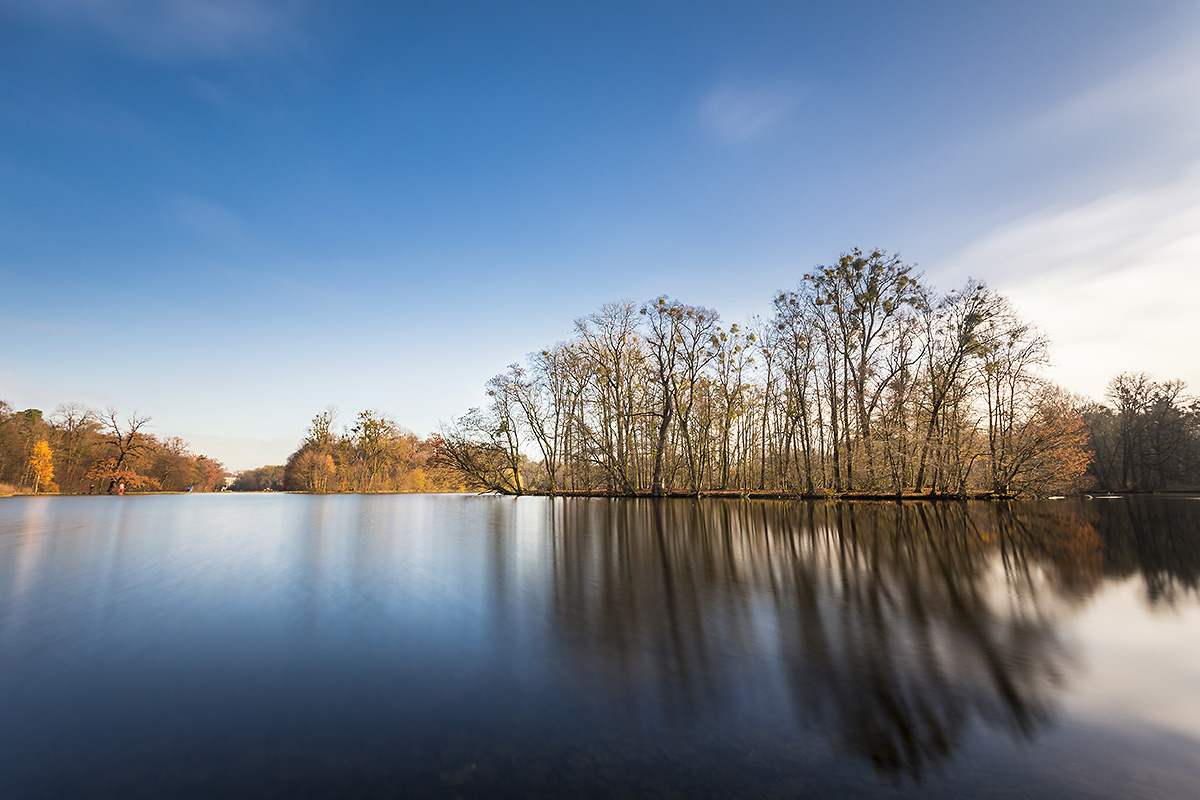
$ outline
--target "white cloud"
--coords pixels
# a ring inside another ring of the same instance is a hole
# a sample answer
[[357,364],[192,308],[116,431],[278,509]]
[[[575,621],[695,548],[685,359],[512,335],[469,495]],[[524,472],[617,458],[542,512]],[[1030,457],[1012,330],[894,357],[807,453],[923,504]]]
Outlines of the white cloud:
[[1181,378],[1200,394],[1200,316],[1196,298],[1200,296],[1200,102],[1200,52],[1194,47],[1198,26],[1192,18],[1180,21],[1172,35],[1138,61],[1114,64],[1111,74],[1012,128],[997,132],[976,155],[980,158],[1006,152],[1045,166],[1042,176],[1032,176],[1023,199],[1039,210],[994,228],[935,265],[925,264],[935,283],[945,289],[973,274],[1014,299],[1024,316],[1051,336],[1056,363],[1052,377],[1067,388],[1100,398],[1110,377],[1123,371],[1145,371],[1160,379]]
[[715,136],[726,142],[736,144],[756,139],[784,120],[798,107],[801,97],[799,92],[780,87],[766,88],[751,88],[725,83],[712,89],[702,103],[699,112],[701,121]]
[[947,269],[984,278],[1015,301],[1025,317],[1049,334],[1057,361],[1053,376],[1068,388],[1099,397],[1111,376],[1123,371],[1146,371],[1161,379],[1183,378],[1194,391],[1200,391],[1200,359],[1195,351],[1200,338],[1200,186],[1200,165],[1197,161],[1172,181],[1152,186],[1122,189],[1078,206],[1036,213],[995,230],[945,261]]
[[12,10],[21,16],[46,24],[83,29],[109,40],[141,57],[171,61],[194,59],[223,59],[259,53],[272,53],[298,46],[302,40],[298,24],[309,4],[303,0],[136,0],[28,0]]

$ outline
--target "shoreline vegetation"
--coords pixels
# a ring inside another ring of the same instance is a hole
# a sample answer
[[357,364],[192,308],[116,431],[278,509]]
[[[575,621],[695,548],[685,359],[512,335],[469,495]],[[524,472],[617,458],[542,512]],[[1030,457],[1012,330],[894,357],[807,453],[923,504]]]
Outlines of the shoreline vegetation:
[[976,279],[942,295],[897,255],[856,249],[804,275],[796,289],[775,292],[767,315],[727,325],[716,310],[661,296],[643,303],[615,301],[575,321],[573,336],[510,366],[487,383],[488,402],[442,429],[440,454],[472,489],[509,494],[566,494],[578,491],[614,496],[699,496],[716,493],[819,497],[1003,497],[1067,495],[1085,491],[1155,491],[1200,488],[1200,401],[1185,394],[1182,380],[1155,381],[1143,373],[1122,373],[1109,382],[1106,404],[1071,394],[1047,379],[1050,342],[1003,297]]
[[184,492],[190,491],[209,492],[225,488],[228,474],[220,462],[205,455],[191,452],[187,444],[177,437],[159,437],[147,431],[151,418],[136,413],[124,418],[113,407],[101,412],[76,403],[64,403],[47,418],[40,409],[15,410],[0,398],[0,494],[110,494],[165,491]]
[[[719,499],[851,502],[857,501],[872,502],[896,502],[919,501],[929,502],[977,500],[994,501],[1029,499],[1030,496],[1005,496],[989,493],[965,494],[961,495],[907,492],[902,494],[880,494],[861,492],[834,494],[809,495],[749,490],[710,490],[695,494],[683,491],[674,491],[656,495],[649,492],[634,494],[612,494],[594,491],[561,491],[554,493],[543,491],[527,491],[515,496],[566,498],[623,499]],[[1194,496],[1200,494],[1200,489],[1175,489],[1156,491],[1127,491],[1093,492],[1079,491],[1069,495],[1053,495],[1042,499],[1064,499],[1068,498],[1097,499],[1139,496]]]
[[768,314],[725,325],[717,311],[662,295],[647,302],[617,301],[575,320],[572,336],[509,366],[486,383],[487,401],[423,440],[379,410],[365,410],[340,430],[332,407],[314,417],[299,446],[284,463],[231,474],[216,460],[191,452],[183,440],[147,433],[148,417],[66,403],[46,419],[39,409],[15,410],[0,399],[0,493],[153,493],[158,491],[453,492],[602,497],[753,497],[789,499],[953,499],[1200,490],[1200,400],[1185,393],[1185,383],[1126,371],[1110,380],[1104,403],[1072,394],[1045,378],[1051,345],[1033,324],[1022,319],[1007,299],[975,279],[941,295],[897,255],[856,249],[804,275],[797,288],[774,293]]
[[[882,503],[918,501],[927,502],[1000,501],[1031,499],[1031,496],[1002,496],[990,493],[960,495],[907,492],[899,495],[891,494],[852,493],[811,495],[745,490],[712,490],[694,494],[682,491],[667,492],[657,495],[647,492],[635,494],[612,494],[607,492],[582,490],[550,492],[531,490],[520,493],[472,492],[460,489],[445,491],[421,490],[324,491],[269,489],[242,489],[230,491],[239,494],[364,495],[460,494],[483,496],[532,497],[574,499],[608,499],[691,500],[703,499],[849,502],[867,502]],[[1200,495],[1200,488],[1191,489],[1141,490],[1094,492],[1079,491],[1069,495],[1048,496],[1041,499],[1108,499],[1149,496],[1164,497],[1191,497]],[[129,491],[129,495],[148,496],[192,494],[188,490]],[[35,495],[7,484],[0,484],[0,498]],[[37,497],[64,497],[87,496],[86,492],[38,491]]]

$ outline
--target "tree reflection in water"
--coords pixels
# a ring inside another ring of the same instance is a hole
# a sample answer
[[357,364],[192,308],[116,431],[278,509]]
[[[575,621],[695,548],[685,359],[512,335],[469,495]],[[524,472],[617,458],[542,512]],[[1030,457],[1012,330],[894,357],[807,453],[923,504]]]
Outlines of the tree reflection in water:
[[1153,496],[1133,496],[1116,502],[1096,501],[1096,505],[1117,507],[1107,513],[1095,515],[1104,544],[1104,551],[1108,572],[1114,577],[1123,578],[1139,574],[1144,582],[1146,597],[1151,606],[1170,606],[1182,601],[1186,595],[1200,596],[1200,498],[1184,497],[1166,499]]
[[[479,797],[740,796],[1070,796],[1197,797],[1194,659],[1200,588],[1200,502],[1156,497],[1023,503],[839,503],[386,496],[279,497],[261,498],[153,498],[121,503],[44,497],[0,508],[0,690],[6,711],[0,729],[0,794],[63,797],[62,786],[109,787],[108,796],[239,796],[216,788],[224,781],[254,797],[283,778],[315,795],[393,796],[399,786],[417,795]],[[1036,737],[1037,747],[1004,746]]]
[[952,754],[972,724],[980,723],[1025,739],[1047,726],[1073,658],[1056,625],[1057,616],[1093,590],[1104,572],[1103,542],[1080,503],[1003,504],[987,503],[794,503],[710,501],[570,501],[555,506],[552,628],[571,655],[575,679],[630,702],[630,712],[644,724],[709,724],[738,717],[756,703],[790,702],[798,726],[824,734],[834,745],[866,757],[881,774],[919,780]]

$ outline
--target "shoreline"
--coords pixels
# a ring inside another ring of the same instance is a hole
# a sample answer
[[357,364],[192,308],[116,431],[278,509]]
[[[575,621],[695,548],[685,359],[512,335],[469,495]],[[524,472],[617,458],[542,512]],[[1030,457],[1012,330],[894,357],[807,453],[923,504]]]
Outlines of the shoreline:
[[690,499],[840,501],[886,502],[992,501],[1082,499],[1100,499],[1145,496],[1170,497],[1200,496],[1200,489],[1178,489],[1180,490],[1084,492],[1053,496],[999,495],[988,493],[956,494],[906,492],[901,494],[845,492],[841,493],[796,493],[765,491],[711,490],[696,492],[671,491],[656,496],[648,492],[627,493],[585,490],[552,492],[531,490],[520,494],[495,492],[415,492],[407,491],[351,492],[317,492],[293,490],[202,492],[170,491],[142,492],[127,492],[123,495],[92,493],[29,493],[19,492],[0,494],[0,499],[18,497],[120,497],[172,495],[302,495],[325,496],[352,495],[423,495],[446,494],[478,496],[611,499]]
[[934,501],[959,501],[974,500],[997,501],[1061,499],[1074,498],[1083,499],[1112,498],[1134,496],[1190,496],[1200,494],[1200,489],[1192,490],[1081,492],[1064,495],[1042,496],[1018,495],[1000,495],[988,493],[953,494],[925,492],[906,492],[901,494],[872,492],[812,493],[798,493],[763,491],[714,490],[697,492],[666,492],[657,496],[648,492],[632,493],[593,491],[528,491],[521,494],[480,493],[511,497],[529,496],[540,497],[625,499],[709,499],[861,501],[879,502]]

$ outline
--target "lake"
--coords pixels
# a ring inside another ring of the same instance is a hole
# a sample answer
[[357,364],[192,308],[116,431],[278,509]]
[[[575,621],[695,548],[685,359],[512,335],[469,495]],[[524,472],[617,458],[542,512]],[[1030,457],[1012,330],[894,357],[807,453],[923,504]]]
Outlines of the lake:
[[0,797],[809,797],[1200,798],[1200,499],[1151,497],[1030,502],[863,503],[513,498],[452,495],[190,495],[0,498]]

